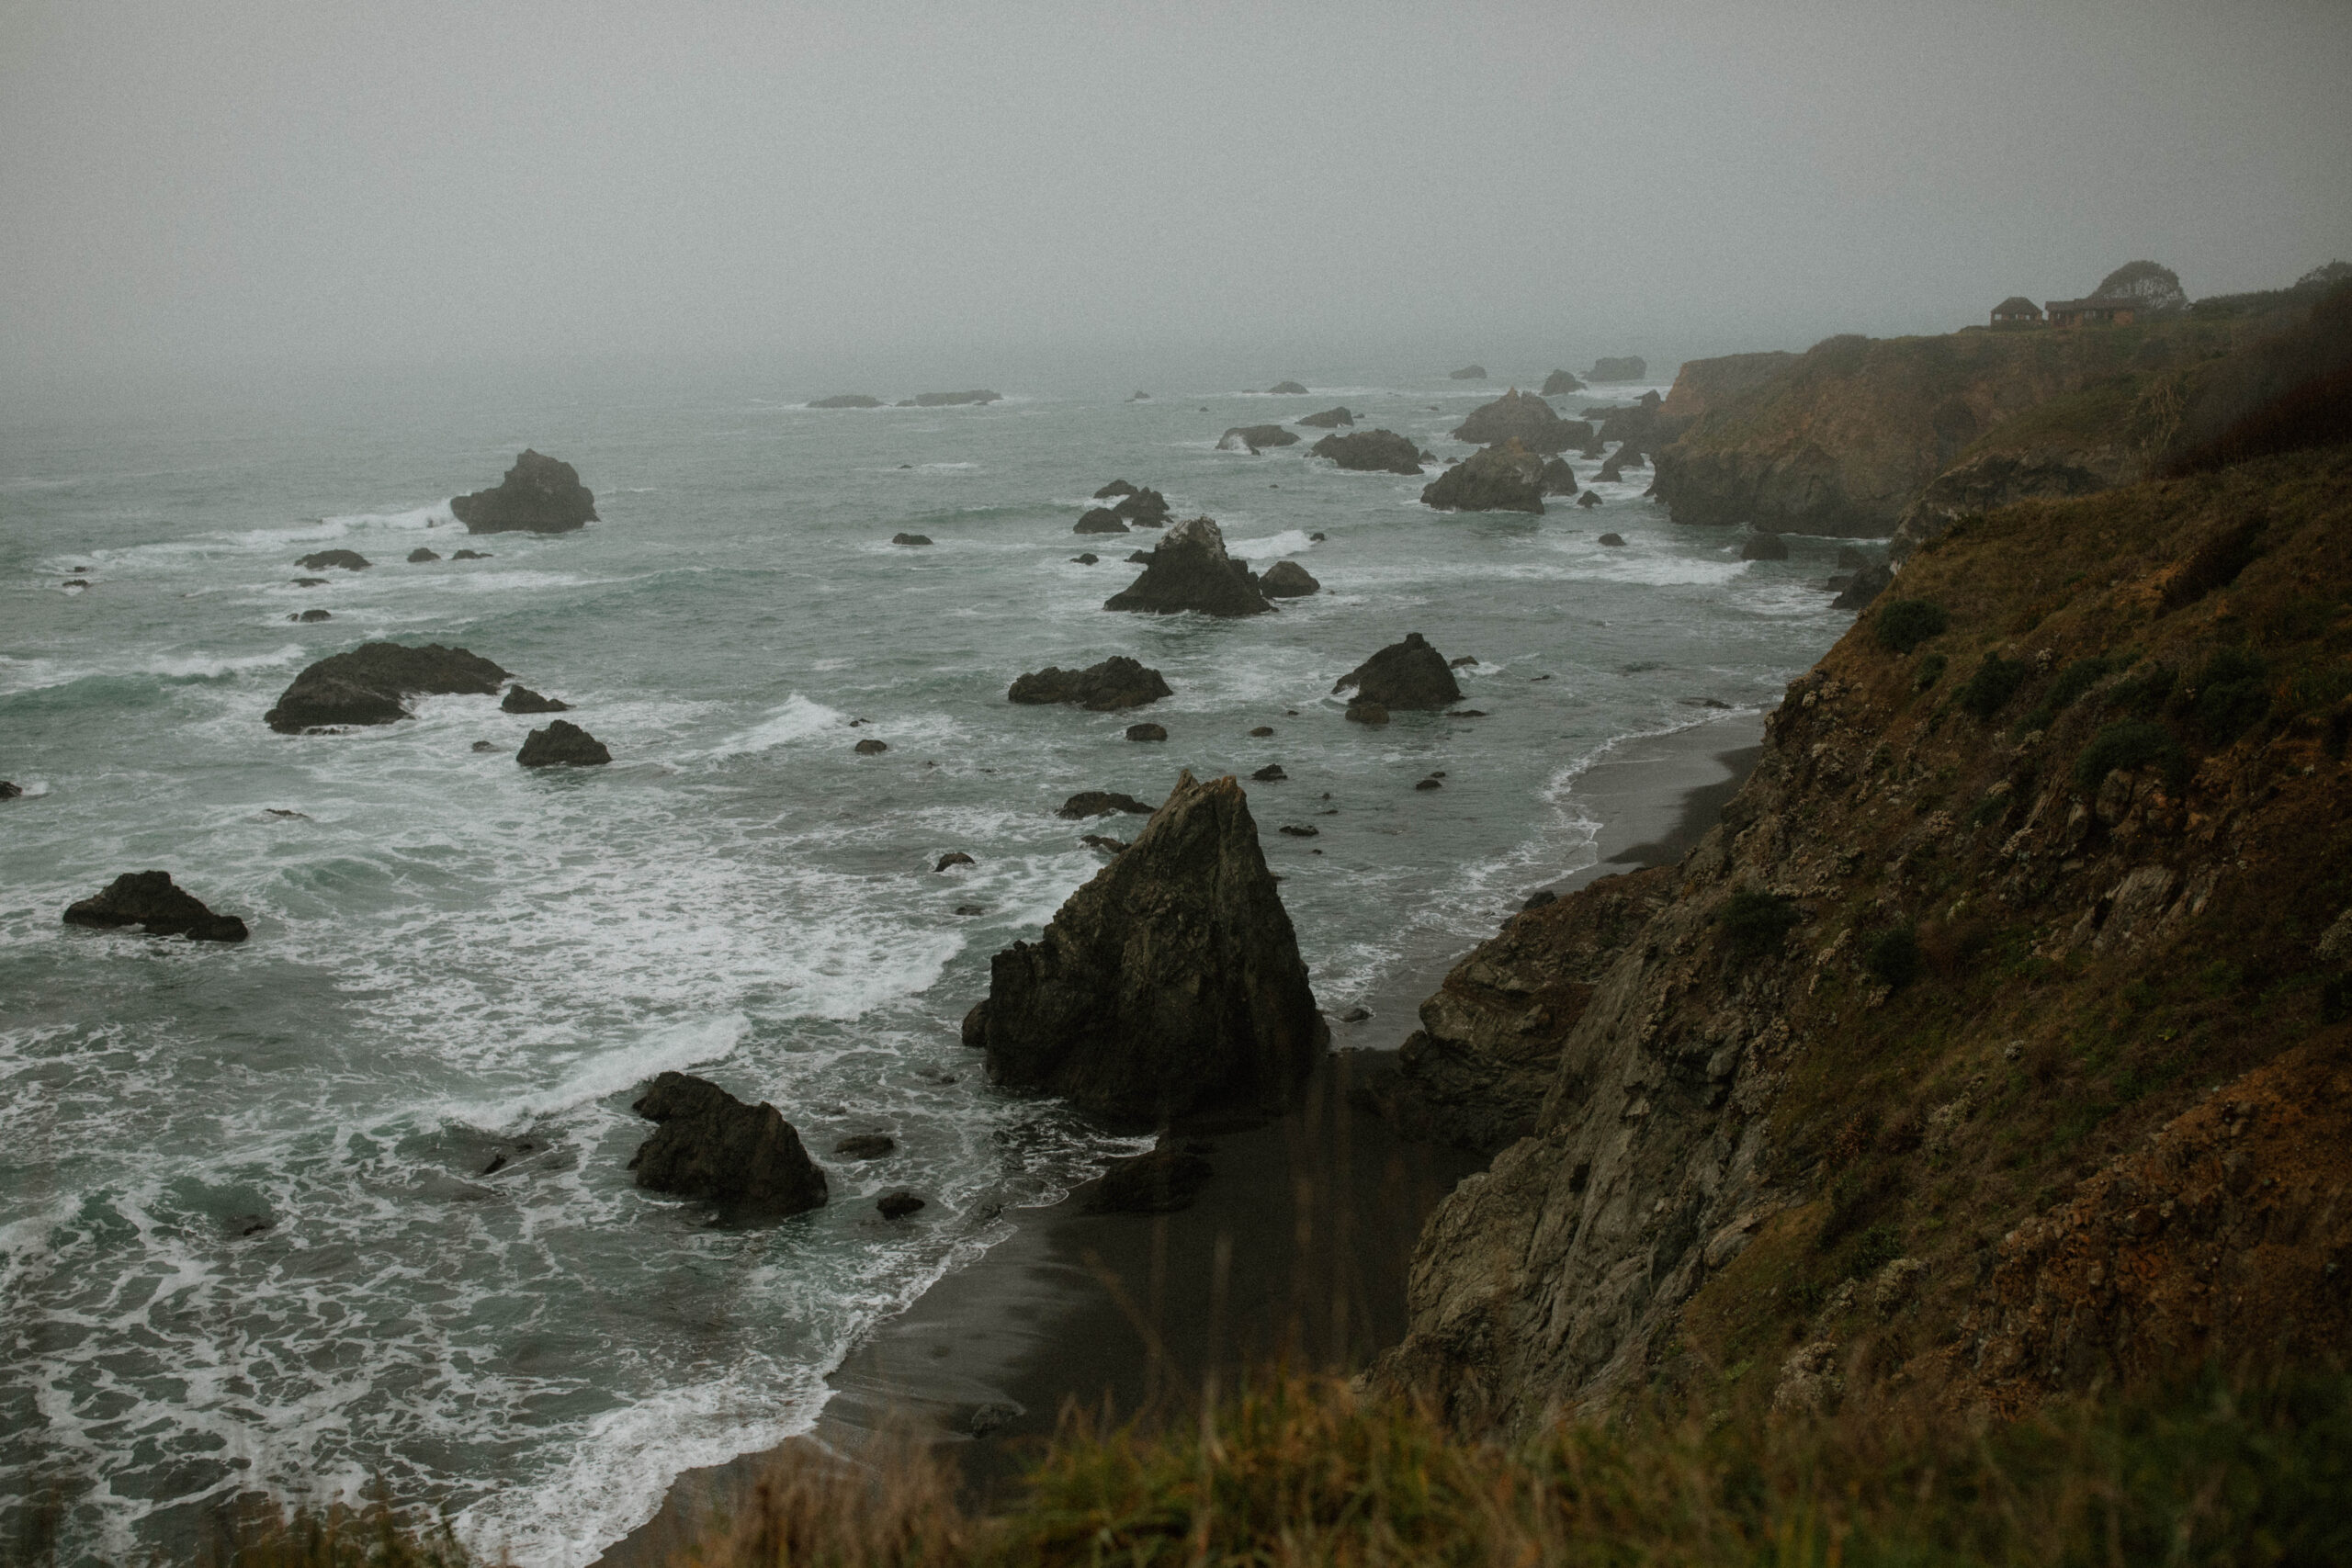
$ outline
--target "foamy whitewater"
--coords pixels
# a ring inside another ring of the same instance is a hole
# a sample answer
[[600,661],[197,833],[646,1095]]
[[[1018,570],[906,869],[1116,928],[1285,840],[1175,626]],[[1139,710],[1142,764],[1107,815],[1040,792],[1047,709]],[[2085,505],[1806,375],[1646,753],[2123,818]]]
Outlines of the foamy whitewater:
[[[956,1031],[997,950],[1036,931],[1102,862],[1080,833],[1130,835],[1141,818],[1062,821],[1053,807],[1088,787],[1161,798],[1176,776],[1284,767],[1289,782],[1248,787],[1324,1007],[1376,1009],[1342,1043],[1394,1047],[1438,970],[1536,887],[1594,858],[1574,780],[1615,740],[1763,707],[1835,637],[1830,541],[1793,540],[1790,561],[1741,563],[1730,531],[1676,526],[1640,495],[1651,470],[1541,516],[1434,514],[1417,502],[1424,479],[1338,472],[1306,452],[1216,452],[1222,430],[1341,402],[1444,455],[1468,452],[1444,434],[1500,389],[1439,381],[1268,397],[1022,395],[986,408],[819,412],[726,389],[507,398],[450,388],[294,406],[12,423],[0,434],[0,773],[28,792],[0,806],[0,1529],[28,1496],[62,1503],[68,1562],[118,1558],[187,1538],[198,1511],[244,1494],[347,1495],[376,1477],[524,1562],[571,1568],[650,1515],[673,1475],[806,1430],[848,1345],[1125,1148],[1050,1104],[992,1093]],[[831,1205],[785,1224],[741,1229],[630,1185],[636,1087],[670,1067],[775,1103],[829,1169]],[[525,772],[513,752],[532,725],[482,696],[424,699],[413,721],[341,736],[280,737],[261,717],[306,662],[375,637],[460,644],[565,701],[615,755],[609,768]],[[1164,490],[1182,517],[1208,513],[1253,564],[1297,558],[1326,592],[1243,622],[1103,613],[1158,535],[1073,536],[1091,492],[1115,476]],[[1343,722],[1332,681],[1408,630],[1481,662],[1461,673],[1473,719],[1409,715],[1379,731]],[[494,482],[525,444],[576,463],[604,520],[571,536],[466,536],[447,497]],[[253,929],[239,948],[65,928],[60,911],[124,872],[153,867]],[[1014,675],[1118,653],[1160,668],[1176,693],[1141,715],[1009,705]],[[843,1135],[887,1130],[901,1153],[866,1165],[829,1157]],[[294,558],[330,546],[361,551],[371,570],[300,572]],[[914,1221],[883,1223],[872,1199],[902,1185],[928,1200]],[[416,546],[493,558],[408,565]],[[1169,728],[1164,746],[1123,739],[1144,716]]]

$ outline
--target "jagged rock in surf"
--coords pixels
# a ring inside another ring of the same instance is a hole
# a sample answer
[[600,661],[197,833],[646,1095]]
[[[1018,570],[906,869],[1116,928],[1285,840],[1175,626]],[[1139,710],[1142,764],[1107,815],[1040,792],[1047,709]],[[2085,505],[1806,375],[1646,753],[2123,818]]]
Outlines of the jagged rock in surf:
[[541,694],[518,683],[508,689],[500,705],[502,711],[511,714],[528,715],[571,712],[572,705]]
[[1285,560],[1276,563],[1260,577],[1260,590],[1270,598],[1309,596],[1319,591],[1321,583],[1296,562]]
[[1229,427],[1217,442],[1217,450],[1228,450],[1244,446],[1254,455],[1262,448],[1285,446],[1296,444],[1302,438],[1281,425],[1269,423],[1244,427]]
[[1213,519],[1199,517],[1176,525],[1156,548],[1135,583],[1105,602],[1104,609],[1158,614],[1189,611],[1226,617],[1268,613],[1273,609],[1245,564],[1227,557],[1221,532]]
[[528,769],[553,766],[588,766],[606,764],[612,761],[608,749],[590,733],[566,720],[557,719],[545,728],[531,731],[516,755],[517,763]]
[[1421,472],[1422,457],[1409,439],[1391,431],[1378,429],[1321,438],[1310,449],[1313,455],[1327,458],[1342,469],[1416,475]]
[[332,618],[331,613],[323,609],[312,608],[290,615],[286,618],[290,622],[308,624],[322,622]]
[[316,552],[299,558],[295,564],[308,570],[337,569],[356,571],[368,570],[372,564],[368,558],[355,551],[339,548]]
[[1342,405],[1329,410],[1302,417],[1294,423],[1302,426],[1319,429],[1336,429],[1352,426],[1355,423],[1354,414],[1346,407]]
[[1418,632],[1411,632],[1402,641],[1386,646],[1333,684],[1334,694],[1354,687],[1358,703],[1376,704],[1387,708],[1440,709],[1461,700],[1463,694],[1444,657]]
[[514,531],[554,533],[572,531],[597,518],[593,493],[581,483],[574,466],[526,448],[497,487],[452,499],[451,513],[474,535]]
[[390,723],[410,716],[404,699],[424,694],[495,694],[511,672],[464,649],[432,644],[420,648],[379,641],[316,661],[300,673],[264,718],[272,729],[289,734],[320,728]]
[[1422,491],[1422,503],[1438,511],[1511,511],[1540,514],[1544,511],[1543,498],[1546,468],[1545,459],[1513,442],[1485,449],[1443,473]]
[[1055,1093],[1116,1124],[1146,1127],[1208,1110],[1277,1112],[1291,1105],[1329,1042],[1292,927],[1263,857],[1243,791],[1229,776],[1200,784],[1187,772],[1134,842],[1067,901],[1035,943],[1020,942],[992,958],[989,993],[964,1020],[964,1043],[986,1051],[990,1080],[1003,1088]]
[[1584,446],[1592,432],[1580,421],[1563,421],[1544,399],[1511,389],[1501,398],[1480,407],[1452,433],[1455,439],[1476,445],[1494,445],[1515,440],[1527,451],[1548,455]]
[[631,1109],[660,1127],[640,1147],[628,1165],[639,1188],[779,1216],[823,1206],[829,1197],[826,1178],[807,1153],[795,1128],[770,1104],[749,1105],[706,1079],[671,1070],[659,1076]]
[[1053,666],[1020,676],[1008,690],[1008,701],[1024,705],[1074,704],[1097,712],[1133,708],[1173,694],[1160,672],[1127,656],[1114,656],[1084,670],[1065,670]]
[[[153,936],[184,935],[194,941],[233,942],[245,941],[249,931],[239,917],[216,914],[198,899],[175,885],[168,872],[152,870],[122,874],[100,893],[70,905],[62,917],[65,923],[97,929],[115,929],[136,924]],[[10,794],[21,793],[9,785]]]

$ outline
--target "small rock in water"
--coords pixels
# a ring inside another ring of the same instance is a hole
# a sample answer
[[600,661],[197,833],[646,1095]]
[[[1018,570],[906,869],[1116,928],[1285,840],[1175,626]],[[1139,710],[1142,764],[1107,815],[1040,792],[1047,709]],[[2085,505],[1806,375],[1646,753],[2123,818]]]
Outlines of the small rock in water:
[[888,750],[888,744],[875,738],[866,738],[855,743],[854,750],[856,754],[868,756],[882,754]]
[[1125,739],[1135,742],[1162,742],[1168,739],[1168,732],[1164,727],[1156,723],[1139,723],[1126,728]]
[[497,486],[451,499],[452,515],[473,534],[517,531],[546,533],[570,532],[598,519],[592,492],[581,483],[572,465],[526,448]]
[[1602,534],[1597,540],[1598,544],[1604,547],[1625,547],[1626,542],[1623,536],[1613,532]]
[[1254,738],[1267,738],[1272,736],[1275,732],[1272,726],[1260,726],[1250,729],[1249,734]]
[[978,916],[986,913],[985,907],[974,904],[957,905],[953,911],[956,915],[963,917]]
[[1539,890],[1530,896],[1521,906],[1522,912],[1544,907],[1557,901],[1559,896],[1554,891],[1548,888]]
[[943,873],[953,867],[977,864],[974,857],[965,852],[951,852],[941,856],[934,866],[934,873]]
[[0,800],[19,798],[24,794],[22,787],[11,782],[0,780]]
[[1282,782],[1289,777],[1279,763],[1271,763],[1251,773],[1250,777],[1257,782]]
[[406,558],[410,564],[420,564],[437,561],[442,558],[438,553],[429,548],[421,547],[409,553]]
[[1414,787],[1418,791],[1431,791],[1442,788],[1442,781],[1433,775],[1418,781]]
[[1086,552],[1071,558],[1074,563],[1091,565],[1098,563],[1099,558],[1091,552]]
[[933,542],[929,536],[916,533],[900,532],[894,535],[890,542],[895,546],[910,547],[930,547]]
[[518,715],[533,715],[571,711],[572,705],[537,693],[517,683],[508,689],[500,705],[503,712]]
[[1476,718],[1488,716],[1485,711],[1469,708],[1464,709],[1448,710],[1447,716],[1462,718]]
[[607,748],[586,730],[560,718],[542,729],[531,731],[515,757],[519,764],[527,768],[553,766],[592,766],[610,763],[612,757]]
[[1124,793],[1101,791],[1082,791],[1070,796],[1057,812],[1057,817],[1073,819],[1107,815],[1115,812],[1150,816],[1155,809],[1148,804]]
[[1350,721],[1369,725],[1385,725],[1390,722],[1390,714],[1384,705],[1359,700],[1351,703],[1345,711],[1344,717]]
[[319,578],[300,578],[292,580],[292,585],[304,588],[326,585],[326,580]]
[[75,578],[67,580],[60,585],[64,588],[88,589],[91,584],[85,579]]
[[661,1124],[629,1161],[637,1187],[786,1215],[822,1205],[828,1199],[827,1179],[808,1155],[795,1129],[769,1104],[749,1105],[706,1079],[670,1070],[660,1075],[632,1107],[638,1114]]
[[371,562],[356,552],[346,549],[334,549],[319,552],[299,558],[295,564],[311,571],[331,569],[339,569],[350,570],[362,570],[369,569]]
[[1477,666],[1480,662],[1476,656],[1464,654],[1454,658],[1448,661],[1448,668],[1454,669]]
[[896,1190],[881,1196],[875,1206],[885,1219],[894,1221],[916,1213],[925,1206],[925,1201],[907,1190]]
[[154,870],[122,874],[100,893],[70,905],[62,916],[65,923],[98,929],[115,929],[136,924],[150,934],[162,936],[184,934],[195,941],[238,942],[247,940],[248,931],[241,918],[216,914],[197,898],[175,886],[167,872]]
[[1580,508],[1587,509],[1597,507],[1602,504],[1601,499],[1594,491],[1587,490],[1578,496],[1575,503]]
[[1121,853],[1130,847],[1129,842],[1103,835],[1088,834],[1081,836],[1080,842],[1087,846],[1107,853],[1115,854]]
[[462,548],[454,552],[449,558],[453,560],[468,560],[493,558],[491,553],[481,552],[468,548]]
[[312,624],[332,619],[331,613],[323,609],[313,608],[288,615],[288,621],[305,624]]
[[1319,592],[1320,582],[1294,561],[1284,560],[1276,563],[1261,576],[1261,591],[1269,597],[1305,597]]
[[478,753],[486,753],[494,752],[500,749],[495,742],[486,739],[472,742],[471,750]]
[[1327,541],[1327,535],[1321,532],[1314,532],[1309,535],[1310,542],[1318,543]]
[[1360,1006],[1344,1013],[1339,1021],[1343,1023],[1356,1023],[1368,1021],[1372,1016],[1370,1010]]
[[1294,825],[1282,825],[1278,830],[1283,835],[1297,838],[1308,838],[1319,836],[1319,829],[1312,826]]
[[842,1157],[864,1161],[881,1157],[893,1153],[897,1146],[894,1138],[879,1133],[850,1135],[837,1143],[833,1152]]
[[1130,532],[1129,527],[1112,508],[1096,507],[1085,513],[1074,526],[1073,532],[1080,534],[1114,534]]

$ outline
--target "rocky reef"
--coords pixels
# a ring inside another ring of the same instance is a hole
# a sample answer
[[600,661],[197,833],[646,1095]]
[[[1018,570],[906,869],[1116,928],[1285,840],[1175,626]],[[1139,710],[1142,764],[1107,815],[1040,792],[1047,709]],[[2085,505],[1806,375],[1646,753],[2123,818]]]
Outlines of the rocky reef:
[[418,694],[495,694],[510,672],[466,649],[430,644],[420,648],[377,641],[317,661],[301,671],[264,718],[271,728],[285,733],[345,726],[390,723],[410,716],[405,699]]
[[865,394],[841,394],[814,400],[807,405],[809,409],[824,410],[845,409],[873,409],[884,406],[883,400]]
[[770,1104],[749,1105],[707,1079],[674,1071],[661,1073],[631,1107],[637,1113],[660,1126],[640,1146],[628,1165],[639,1188],[712,1202],[777,1218],[821,1206],[828,1201],[827,1179],[808,1154],[795,1128]]
[[576,469],[570,464],[526,448],[495,488],[452,499],[451,513],[474,535],[516,531],[556,533],[573,531],[597,519],[593,492],[581,483]]
[[1174,526],[1149,557],[1142,573],[1130,586],[1105,602],[1104,609],[1168,615],[1187,611],[1228,617],[1272,612],[1274,606],[1265,598],[1245,563],[1232,559],[1226,551],[1221,531],[1213,519],[1199,517]]
[[1018,942],[991,960],[989,993],[964,1020],[964,1043],[985,1052],[990,1080],[1003,1088],[1055,1094],[1116,1125],[1152,1127],[1201,1111],[1276,1112],[1291,1105],[1329,1041],[1291,926],[1258,842],[1258,830],[1240,786],[1230,777],[1198,783],[1188,772],[1129,846],[1067,900],[1035,943]]
[[1309,449],[1313,455],[1327,458],[1342,469],[1418,475],[1422,471],[1419,452],[1404,435],[1383,429],[1322,437]]
[[929,408],[986,404],[1001,400],[1001,394],[989,389],[970,389],[962,391],[921,393],[910,399],[902,400],[899,406]]
[[151,870],[122,874],[98,894],[72,903],[62,914],[64,923],[97,929],[116,929],[135,925],[153,936],[184,935],[194,941],[238,942],[247,940],[248,930],[240,917],[215,914],[201,901],[176,886],[167,872]]
[[1065,670],[1053,666],[1018,676],[1007,692],[1008,702],[1027,705],[1073,704],[1091,711],[1114,711],[1143,705],[1173,694],[1161,673],[1127,656],[1118,655],[1081,670]]
[[1542,514],[1547,481],[1546,458],[1522,448],[1515,441],[1504,446],[1487,448],[1448,469],[1421,491],[1422,503],[1439,511],[1511,511]]

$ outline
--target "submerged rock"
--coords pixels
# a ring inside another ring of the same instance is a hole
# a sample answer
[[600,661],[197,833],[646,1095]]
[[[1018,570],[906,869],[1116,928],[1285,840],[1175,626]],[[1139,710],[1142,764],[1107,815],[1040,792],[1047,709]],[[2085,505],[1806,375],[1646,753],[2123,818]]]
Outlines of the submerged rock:
[[1474,411],[1453,433],[1455,439],[1476,445],[1493,445],[1515,440],[1529,452],[1548,455],[1584,446],[1593,432],[1581,421],[1563,421],[1544,399],[1511,389],[1502,397]]
[[421,648],[376,641],[316,661],[299,674],[264,718],[271,728],[286,734],[317,728],[390,723],[410,716],[403,700],[420,694],[495,694],[511,672],[466,650],[432,644]]
[[882,400],[865,394],[841,394],[811,401],[807,406],[812,409],[871,409],[884,406]]
[[452,499],[451,513],[475,535],[510,531],[553,533],[572,531],[597,518],[593,493],[581,483],[574,466],[526,448],[497,487]]
[[1440,709],[1459,701],[1463,694],[1443,656],[1418,632],[1411,632],[1399,643],[1388,645],[1334,683],[1333,694],[1355,687],[1357,703],[1374,704],[1389,708]]
[[306,570],[314,571],[331,569],[356,570],[368,570],[371,564],[365,557],[353,550],[338,548],[316,552],[299,558],[295,564]]
[[1065,670],[1053,666],[1020,676],[1008,690],[1008,701],[1025,705],[1074,704],[1093,711],[1112,711],[1141,705],[1174,694],[1159,671],[1126,656],[1114,656],[1084,670]]
[[1124,793],[1101,791],[1082,791],[1070,796],[1056,814],[1064,818],[1076,819],[1120,812],[1149,816],[1154,809],[1148,804]]
[[453,553],[449,558],[454,561],[458,560],[471,560],[493,558],[490,553],[477,551],[468,548],[460,548]]
[[115,929],[136,924],[153,936],[185,935],[192,940],[233,942],[246,941],[248,931],[241,918],[216,914],[199,900],[175,885],[168,872],[152,870],[122,874],[100,893],[70,905],[62,917],[65,923],[98,929]]
[[785,1216],[823,1205],[829,1197],[826,1178],[808,1155],[797,1132],[771,1104],[749,1105],[707,1080],[673,1071],[662,1073],[632,1107],[638,1114],[660,1124],[659,1130],[639,1147],[629,1165],[639,1188]]
[[584,766],[608,764],[612,760],[608,750],[587,731],[567,721],[557,719],[545,728],[531,731],[515,757],[519,764],[527,768],[552,766]]
[[500,705],[502,711],[511,714],[532,715],[571,711],[572,705],[537,693],[518,683],[509,688]]
[[1243,792],[1230,777],[1200,784],[1187,772],[1134,843],[1069,897],[1035,943],[1021,942],[993,957],[989,994],[964,1020],[965,1044],[986,1051],[990,1079],[1004,1088],[1061,1094],[1083,1110],[1126,1125],[1150,1125],[1211,1108],[1275,1112],[1290,1105],[1329,1042],[1292,927],[1264,860]]
[[1151,555],[1137,581],[1105,603],[1104,609],[1167,615],[1189,611],[1228,617],[1267,613],[1273,608],[1245,565],[1227,557],[1221,532],[1214,520],[1202,516],[1176,525]]
[[1309,449],[1313,455],[1327,458],[1342,469],[1417,475],[1422,471],[1420,456],[1410,439],[1385,429],[1323,437]]
[[1422,503],[1439,511],[1512,511],[1541,514],[1544,509],[1543,500],[1546,469],[1545,459],[1515,443],[1487,448],[1443,473],[1421,492]]
[[1281,425],[1269,423],[1244,427],[1229,427],[1217,442],[1217,450],[1227,450],[1245,446],[1253,455],[1264,447],[1282,447],[1295,444],[1302,438]]
[[886,1134],[854,1134],[835,1144],[833,1153],[844,1158],[862,1161],[883,1157],[894,1152],[897,1146],[894,1139]]
[[1351,410],[1342,405],[1329,410],[1302,417],[1294,423],[1303,426],[1320,429],[1336,429],[1353,426],[1355,418]]
[[1166,728],[1157,723],[1140,723],[1127,727],[1125,735],[1129,742],[1164,742],[1169,739]]
[[1295,562],[1285,560],[1272,566],[1260,579],[1260,591],[1269,597],[1302,597],[1311,595],[1319,591],[1320,582]]
[[876,1201],[876,1207],[884,1219],[893,1221],[903,1218],[919,1211],[925,1207],[925,1201],[910,1190],[902,1189],[885,1193]]

